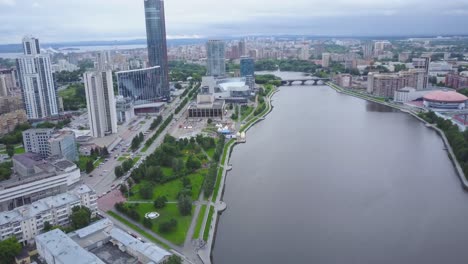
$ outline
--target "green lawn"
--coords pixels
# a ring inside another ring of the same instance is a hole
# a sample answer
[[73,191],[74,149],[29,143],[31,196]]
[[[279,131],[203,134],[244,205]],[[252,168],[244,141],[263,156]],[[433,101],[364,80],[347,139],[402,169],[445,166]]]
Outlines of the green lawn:
[[[151,201],[155,199],[160,196],[166,196],[169,201],[177,201],[177,197],[178,193],[182,190],[183,186],[181,180],[177,179],[172,181],[171,181],[161,185],[157,185],[154,190],[153,195]],[[186,176],[190,179],[192,187],[192,200],[198,200],[201,190],[203,184],[204,176],[207,172],[207,169],[203,169],[193,174]],[[139,193],[139,189],[141,185],[148,184],[148,182],[144,182],[135,185],[132,189],[133,194],[130,200],[135,201],[146,200],[141,197]]]
[[241,119],[240,119],[241,121],[245,119],[249,114],[253,112],[254,108],[253,106],[247,106],[243,108],[241,106]]
[[229,140],[227,144],[226,144],[224,149],[222,158],[221,163],[221,165],[224,165],[227,157],[228,155],[228,151],[231,145],[234,144],[235,141],[232,139],[230,140]]
[[206,241],[208,240],[209,233],[210,231],[210,227],[212,220],[214,212],[214,207],[212,206],[210,206],[210,209],[207,221],[206,222],[205,228],[203,236],[203,240]]
[[[167,204],[165,208],[161,209],[155,209],[152,204],[139,204],[136,210],[137,210],[141,217],[141,221],[142,223],[145,214],[149,212],[157,212],[161,215],[156,219],[152,220],[153,225],[152,227],[152,231],[160,235],[166,239],[178,245],[182,245],[184,243],[186,235],[191,223],[192,217],[191,215],[187,216],[181,216],[178,208],[177,204]],[[177,225],[176,230],[169,233],[160,233],[158,229],[160,223],[173,219],[177,220]]]
[[211,148],[207,150],[205,150],[205,151],[210,158],[212,158],[214,156],[215,148]]
[[221,181],[223,174],[224,169],[221,167],[219,167],[215,186],[212,196],[212,202],[215,202],[220,188]]
[[124,218],[116,213],[112,211],[107,211],[107,215],[108,214],[114,218],[127,226],[132,229],[136,232],[142,235],[146,238],[159,245],[168,250],[171,248],[166,244],[157,239],[150,234],[145,231],[132,223],[128,221]]
[[172,168],[166,167],[161,167],[162,170],[165,177],[172,177],[174,173]]
[[199,215],[198,216],[196,225],[192,239],[197,239],[200,237],[200,233],[204,218],[204,216],[206,212],[207,205],[202,205],[200,209]]
[[127,155],[122,155],[124,156],[120,156],[118,159],[118,161],[122,162],[128,159],[130,157]]
[[21,154],[25,153],[25,151],[24,147],[20,146],[22,147],[19,147],[15,148],[15,154]]

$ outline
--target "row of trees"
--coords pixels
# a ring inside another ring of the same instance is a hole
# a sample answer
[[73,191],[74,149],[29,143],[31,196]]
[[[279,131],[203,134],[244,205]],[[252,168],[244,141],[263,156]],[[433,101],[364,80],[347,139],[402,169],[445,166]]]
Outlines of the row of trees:
[[156,139],[166,128],[171,122],[173,118],[173,114],[171,114],[162,124],[158,129],[154,135],[146,141],[145,146],[146,147],[152,146],[151,145]]
[[0,242],[0,264],[8,264],[15,263],[15,256],[16,256],[20,253],[22,249],[22,245],[19,243],[15,237],[11,237]]
[[155,119],[154,119],[150,126],[150,130],[154,130],[155,129],[162,123],[163,119],[161,115],[160,115]]
[[453,124],[450,120],[446,120],[442,118],[437,116],[434,112],[431,111],[427,113],[421,113],[420,116],[421,117],[430,123],[436,124],[438,128],[442,130],[445,134],[450,144],[457,159],[462,167],[466,177],[468,176],[468,129],[461,133],[457,125]]
[[134,160],[129,158],[123,162],[121,166],[119,166],[115,167],[114,171],[117,178],[119,178],[121,177],[132,168],[134,164]]
[[223,153],[225,143],[225,139],[224,135],[220,135],[218,142],[216,145],[216,148],[212,158],[213,163],[212,164],[209,169],[208,173],[205,178],[205,180],[203,186],[204,196],[207,197],[211,196],[213,192],[215,186],[217,175],[219,162]]
[[139,133],[139,134],[132,139],[131,145],[131,149],[134,151],[136,151],[141,145],[144,141],[144,136],[142,132]]
[[119,202],[114,205],[115,209],[119,212],[127,216],[133,220],[138,222],[140,219],[140,215],[139,215],[137,210],[136,209],[138,205],[139,204],[131,204],[128,206],[126,206],[123,202]]

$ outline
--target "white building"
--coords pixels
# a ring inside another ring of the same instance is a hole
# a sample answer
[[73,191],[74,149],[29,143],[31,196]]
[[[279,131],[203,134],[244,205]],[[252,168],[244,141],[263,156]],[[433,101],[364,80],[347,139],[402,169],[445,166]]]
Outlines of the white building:
[[301,47],[299,51],[299,59],[302,60],[309,60],[310,56],[309,48],[309,44],[305,43],[301,46]]
[[54,72],[60,72],[64,71],[71,72],[75,71],[79,69],[79,67],[75,65],[70,63],[66,60],[64,59],[60,59],[57,64],[52,65],[52,68]]
[[23,98],[26,107],[26,111],[29,119],[41,119],[59,115],[58,106],[58,102],[52,74],[51,62],[49,57],[40,53],[39,39],[31,37],[25,37],[23,40],[23,45],[24,55],[17,59],[18,70]]
[[[97,209],[97,197],[94,191],[84,184],[69,192],[45,198],[24,206],[18,207],[13,210],[0,213],[0,241],[15,235],[19,242],[26,244],[33,242],[35,237],[39,235],[44,230],[44,223],[47,222],[52,226],[66,226],[70,224],[70,216],[72,212],[72,208],[76,206],[84,206],[90,209],[92,218],[95,216]],[[71,264],[76,262],[67,262]]]
[[[152,243],[148,242],[143,242],[120,229],[116,228],[109,219],[102,219],[88,226],[65,235],[62,231],[51,231],[41,235],[36,239],[38,248],[39,255],[46,260],[48,264],[57,263],[63,263],[56,260],[62,255],[67,257],[63,261],[69,261],[73,257],[81,257],[67,252],[72,248],[78,253],[84,255],[85,262],[78,260],[64,263],[100,263],[99,260],[108,263],[149,263],[160,264],[165,263],[172,254]],[[106,254],[99,254],[102,247],[105,247]],[[119,256],[109,256],[114,249]],[[119,255],[124,258],[120,260]]]
[[6,76],[4,75],[0,75],[0,97],[4,97],[9,95],[9,93],[6,81]]
[[9,180],[0,181],[0,211],[12,210],[17,207],[37,201],[44,198],[66,192],[68,187],[79,182],[81,177],[80,170],[75,163],[64,159],[44,159],[38,154],[28,153],[13,156],[13,168],[14,172]]
[[79,157],[76,144],[75,134],[70,131],[65,131],[57,132],[53,129],[30,129],[23,132],[23,141],[26,152],[36,153],[40,154],[43,158],[50,157],[63,157],[71,161],[77,161]]
[[117,118],[116,105],[113,87],[112,74],[111,70],[99,70],[101,71],[89,72],[84,73],[84,79],[87,103],[87,107],[91,132],[93,137],[103,137],[112,134],[117,133]]
[[40,235],[35,238],[38,253],[43,258],[44,258],[47,264],[103,264],[105,263],[96,256],[82,248],[61,230],[56,229]]

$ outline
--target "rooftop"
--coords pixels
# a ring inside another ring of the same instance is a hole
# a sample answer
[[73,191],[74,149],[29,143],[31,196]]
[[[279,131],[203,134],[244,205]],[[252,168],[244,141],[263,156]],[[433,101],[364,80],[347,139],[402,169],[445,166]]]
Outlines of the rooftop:
[[56,259],[57,263],[63,263],[86,264],[104,264],[104,262],[99,259],[94,255],[90,253],[82,248],[62,231],[58,229],[56,229],[46,233],[36,236],[36,242],[40,244]]
[[468,97],[459,93],[452,91],[434,91],[430,93],[429,93],[423,97],[425,99],[423,100],[431,101],[444,102],[455,103],[459,103],[464,102],[468,100]]

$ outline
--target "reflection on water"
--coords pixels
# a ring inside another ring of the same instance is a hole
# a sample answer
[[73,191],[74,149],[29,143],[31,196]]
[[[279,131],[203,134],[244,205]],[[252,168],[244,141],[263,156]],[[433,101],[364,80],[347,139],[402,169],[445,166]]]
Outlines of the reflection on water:
[[372,102],[366,101],[366,111],[369,112],[396,112],[399,111],[395,109],[384,105],[378,104]]

